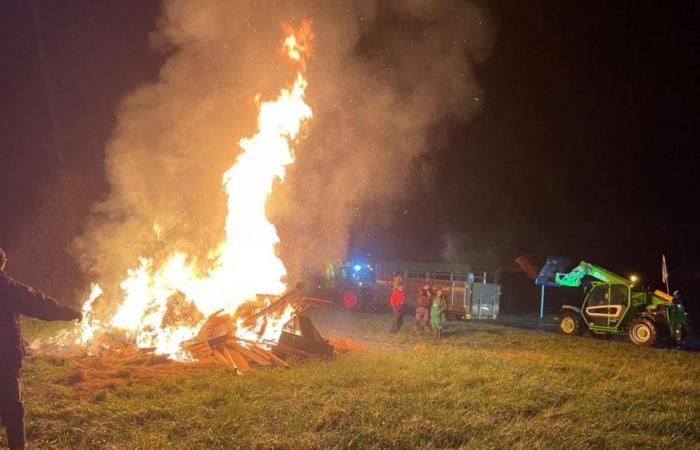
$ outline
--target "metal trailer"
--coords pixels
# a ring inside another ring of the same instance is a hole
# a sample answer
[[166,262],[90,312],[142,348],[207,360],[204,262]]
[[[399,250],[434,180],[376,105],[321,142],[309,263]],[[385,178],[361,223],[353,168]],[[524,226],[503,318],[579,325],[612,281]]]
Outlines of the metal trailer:
[[406,295],[406,301],[408,308],[415,308],[418,292],[425,283],[430,283],[433,293],[438,286],[442,288],[448,304],[447,313],[459,319],[497,319],[500,313],[499,309],[501,292],[501,286],[498,282],[499,272],[473,271],[469,265],[455,264],[416,264],[409,266],[381,265],[375,266],[376,278],[374,292],[374,304],[388,304],[389,297],[394,286],[399,282],[403,282]]

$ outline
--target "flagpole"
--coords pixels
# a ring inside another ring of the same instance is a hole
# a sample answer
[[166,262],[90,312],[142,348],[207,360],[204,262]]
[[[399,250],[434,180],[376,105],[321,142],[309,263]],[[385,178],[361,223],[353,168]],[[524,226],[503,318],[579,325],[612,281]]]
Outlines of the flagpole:
[[665,284],[667,292],[670,295],[669,283],[668,282],[669,277],[668,272],[665,256],[663,253],[662,258],[662,279]]

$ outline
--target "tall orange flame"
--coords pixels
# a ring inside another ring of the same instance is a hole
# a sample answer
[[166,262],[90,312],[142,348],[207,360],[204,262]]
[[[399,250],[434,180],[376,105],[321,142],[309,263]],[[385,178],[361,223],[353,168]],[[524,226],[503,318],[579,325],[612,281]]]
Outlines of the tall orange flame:
[[[130,269],[120,286],[123,294],[120,306],[110,319],[102,322],[94,319],[91,306],[103,291],[95,284],[84,309],[91,322],[75,330],[79,337],[73,341],[85,346],[101,332],[113,329],[125,329],[140,347],[153,347],[157,354],[164,354],[176,359],[188,359],[179,344],[194,336],[202,325],[164,324],[169,302],[176,295],[183,295],[186,301],[206,316],[221,309],[233,315],[241,304],[259,294],[281,294],[285,289],[286,268],[274,251],[279,239],[275,227],[266,218],[265,205],[276,179],[283,181],[287,166],[294,162],[293,143],[297,140],[302,127],[313,115],[304,97],[307,84],[304,61],[312,52],[311,23],[305,20],[297,30],[283,23],[282,54],[292,62],[295,73],[291,85],[282,89],[276,99],[260,102],[256,134],[238,141],[242,151],[231,168],[223,176],[222,183],[228,197],[224,239],[212,253],[214,257],[210,268],[204,276],[199,275],[191,258],[180,252],[173,253],[163,264],[156,266],[152,258],[142,256],[138,267]],[[277,340],[291,312],[287,310],[282,318],[266,323],[264,329],[238,330],[237,335],[268,341]],[[158,236],[161,228],[156,224],[152,229]]]

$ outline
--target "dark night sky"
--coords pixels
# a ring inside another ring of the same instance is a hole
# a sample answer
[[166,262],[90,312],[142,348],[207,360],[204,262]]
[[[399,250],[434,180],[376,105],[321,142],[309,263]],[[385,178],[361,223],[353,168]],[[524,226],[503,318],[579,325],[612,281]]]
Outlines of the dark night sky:
[[[624,274],[635,270],[657,285],[660,253],[668,254],[672,276],[700,279],[697,251],[700,247],[698,168],[698,96],[700,7],[699,2],[622,2],[501,1],[483,2],[491,17],[495,44],[488,60],[476,68],[485,94],[481,113],[466,125],[445,125],[440,131],[449,137],[415,165],[435,167],[431,183],[407,187],[406,214],[388,228],[358,221],[354,242],[394,256],[419,257],[434,254],[447,234],[462,238],[466,250],[496,249],[508,260],[520,253],[554,252],[587,259]],[[0,76],[0,244],[16,257],[15,275],[64,294],[81,282],[68,249],[90,207],[106,191],[102,161],[119,99],[143,82],[156,79],[161,57],[149,50],[147,37],[159,12],[159,1],[129,0],[96,2],[89,0],[57,1],[7,0],[0,7],[0,53],[4,59]]]

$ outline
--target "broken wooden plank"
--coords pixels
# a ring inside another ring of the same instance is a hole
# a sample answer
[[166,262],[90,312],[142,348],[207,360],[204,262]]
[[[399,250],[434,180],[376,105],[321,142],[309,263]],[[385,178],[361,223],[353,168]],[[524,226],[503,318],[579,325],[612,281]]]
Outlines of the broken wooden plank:
[[310,308],[318,307],[326,305],[330,305],[332,302],[324,299],[313,297],[303,297],[293,305],[297,314],[300,314]]
[[[262,355],[257,353],[250,349],[246,348],[243,346],[236,346],[235,349],[239,351],[242,355],[251,360],[263,366],[268,366],[272,365],[271,360]],[[226,344],[228,348],[231,344]]]
[[279,366],[286,368],[290,368],[286,361],[280,358],[271,351],[265,350],[258,347],[254,347],[253,350],[254,351],[264,355],[264,356],[268,358],[272,361]]
[[227,366],[232,368],[233,370],[237,369],[234,364],[230,361],[222,354],[216,350],[212,349],[213,355]]
[[312,354],[302,350],[297,349],[283,345],[278,344],[273,347],[273,350],[278,350],[283,353],[300,356],[307,358],[314,356]]
[[235,367],[240,371],[238,372],[244,373],[242,372],[246,370],[241,370],[241,367],[239,367],[231,356],[231,355],[227,350],[226,348],[220,348],[220,350],[219,350],[223,356],[224,356],[231,366]]
[[244,373],[252,369],[243,355],[236,350],[231,349],[224,345],[223,352],[224,354],[233,361],[241,373]]

